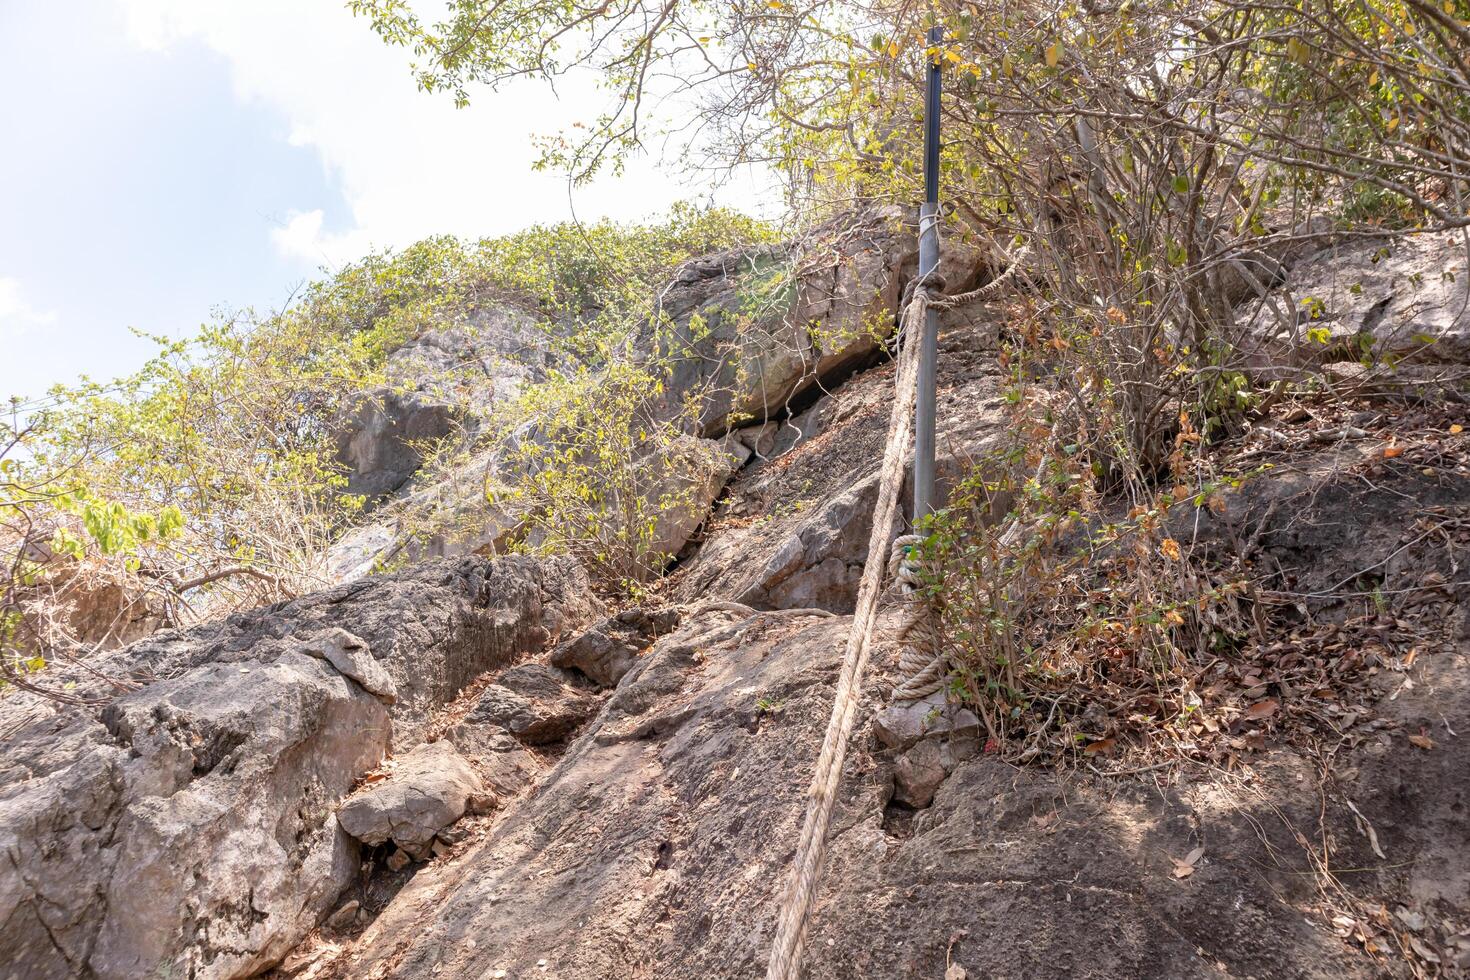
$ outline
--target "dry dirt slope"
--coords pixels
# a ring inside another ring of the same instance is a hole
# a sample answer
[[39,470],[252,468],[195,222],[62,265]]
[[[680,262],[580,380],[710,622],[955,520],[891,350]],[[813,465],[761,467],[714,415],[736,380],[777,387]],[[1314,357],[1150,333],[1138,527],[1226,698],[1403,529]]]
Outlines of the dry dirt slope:
[[[1273,722],[1263,726],[1268,747],[1230,775],[1195,767],[1178,780],[1108,762],[1115,774],[1019,770],[984,756],[959,766],[927,808],[915,812],[891,803],[893,757],[872,737],[871,712],[885,702],[882,672],[871,678],[853,746],[808,950],[812,977],[940,977],[957,962],[973,977],[1352,977],[1456,975],[1470,924],[1470,822],[1465,798],[1470,768],[1458,738],[1470,729],[1470,608],[1458,557],[1470,540],[1470,485],[1452,469],[1427,477],[1419,465],[1386,466],[1372,444],[1307,454],[1244,491],[1204,540],[1233,520],[1252,526],[1279,500],[1261,539],[1264,556],[1305,597],[1364,568],[1388,603],[1377,612],[1370,598],[1303,601],[1313,623],[1352,621],[1417,637],[1409,671],[1382,668],[1341,698],[1364,710],[1352,721],[1327,715],[1311,748],[1284,744]],[[357,941],[313,963],[307,974],[352,977],[750,977],[760,975],[804,803],[805,784],[825,723],[848,618],[816,611],[744,612],[726,606],[696,613],[647,652],[535,791],[508,806],[478,841],[422,869]],[[1434,513],[1451,537],[1416,541],[1415,518]]]

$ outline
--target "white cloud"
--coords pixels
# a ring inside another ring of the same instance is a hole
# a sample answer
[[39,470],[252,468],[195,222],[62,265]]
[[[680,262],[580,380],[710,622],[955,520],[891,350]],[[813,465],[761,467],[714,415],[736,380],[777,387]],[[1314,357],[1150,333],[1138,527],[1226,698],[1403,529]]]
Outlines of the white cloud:
[[310,264],[334,266],[362,256],[373,249],[373,242],[367,230],[359,228],[340,233],[324,232],[325,214],[320,208],[305,212],[290,211],[285,225],[271,231],[271,239],[278,252],[284,256],[301,260]]
[[[350,224],[332,229],[318,201],[291,202],[299,209],[270,237],[281,254],[336,266],[380,246],[401,246],[430,234],[449,233],[472,236],[503,233],[540,221],[560,220],[569,214],[565,181],[533,170],[533,137],[559,132],[574,122],[594,117],[603,104],[601,95],[587,85],[564,87],[560,102],[545,85],[527,81],[497,93],[481,92],[472,107],[458,111],[447,96],[418,92],[409,73],[407,52],[386,46],[338,0],[121,0],[129,37],[140,47],[165,53],[179,43],[201,43],[227,60],[237,98],[268,105],[287,119],[289,143],[313,148],[348,204]],[[580,217],[639,218],[695,193],[645,161],[637,161],[619,178],[608,177],[575,192]],[[755,207],[753,185],[745,184],[724,194],[726,203]]]
[[19,336],[31,328],[55,323],[59,314],[54,310],[41,310],[34,307],[25,299],[21,284],[16,278],[0,277],[0,339],[7,339]]

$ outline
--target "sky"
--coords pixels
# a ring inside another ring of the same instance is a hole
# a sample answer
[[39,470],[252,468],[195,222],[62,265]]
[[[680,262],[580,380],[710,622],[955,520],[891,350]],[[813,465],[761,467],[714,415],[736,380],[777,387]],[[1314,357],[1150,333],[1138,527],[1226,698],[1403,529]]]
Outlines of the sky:
[[772,213],[780,196],[770,178],[738,173],[717,188],[685,182],[650,158],[635,159],[625,173],[570,192],[563,177],[534,171],[535,139],[595,117],[603,102],[589,83],[560,86],[557,94],[533,80],[477,95],[469,109],[456,109],[448,96],[417,92],[404,50],[389,48],[336,0],[0,0],[0,326],[0,398],[34,395],[84,374],[100,381],[130,373],[154,351],[154,342],[134,334],[185,337],[212,316],[250,307],[265,313],[285,305],[303,284],[376,248],[404,246],[432,234],[494,235],[568,217],[635,220],[658,213],[678,199],[709,200],[755,213]]

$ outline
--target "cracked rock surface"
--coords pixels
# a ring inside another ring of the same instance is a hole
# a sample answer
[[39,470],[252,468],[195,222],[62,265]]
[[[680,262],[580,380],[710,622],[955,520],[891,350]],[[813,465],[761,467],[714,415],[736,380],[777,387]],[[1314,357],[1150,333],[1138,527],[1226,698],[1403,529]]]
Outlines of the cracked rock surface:
[[447,741],[422,744],[396,760],[388,778],[352,796],[338,809],[337,818],[340,825],[350,836],[365,844],[378,845],[390,840],[412,857],[422,861],[427,858],[436,835],[462,817],[473,799],[484,792],[483,784],[468,762]]
[[594,613],[585,576],[573,562],[467,558],[344,586],[187,631],[169,632],[107,655],[93,666],[136,687],[121,696],[91,673],[77,673],[75,692],[91,696],[113,695],[102,709],[17,698],[0,699],[0,927],[5,975],[31,978],[180,976],[215,978],[248,976],[278,961],[327,914],[358,873],[357,843],[337,825],[336,805],[390,749],[405,753],[422,740],[424,718],[485,670],[515,662],[583,624]]

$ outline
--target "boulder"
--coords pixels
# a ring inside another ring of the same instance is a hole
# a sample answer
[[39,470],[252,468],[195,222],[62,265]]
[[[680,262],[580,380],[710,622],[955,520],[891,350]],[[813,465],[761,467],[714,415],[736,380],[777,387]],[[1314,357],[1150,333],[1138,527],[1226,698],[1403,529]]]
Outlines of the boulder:
[[506,671],[484,691],[466,718],[464,723],[504,729],[527,745],[541,745],[563,740],[595,713],[599,704],[588,692],[574,686],[569,675],[558,668],[539,664],[525,664]]
[[[687,263],[661,297],[660,312],[636,341],[639,351],[671,362],[671,376],[648,406],[655,419],[683,419],[688,400],[699,402],[698,431],[678,438],[661,461],[644,463],[648,499],[678,499],[680,505],[660,509],[653,550],[675,557],[705,520],[731,475],[743,465],[785,450],[805,434],[786,417],[801,414],[827,389],[882,358],[904,288],[918,266],[915,227],[902,208],[883,208],[820,230],[800,248],[772,248],[719,253]],[[370,528],[350,532],[331,552],[328,563],[335,581],[349,581],[390,560],[494,552],[521,529],[521,514],[485,498],[484,487],[501,465],[498,450],[487,450],[442,477],[381,509]],[[953,291],[977,283],[987,265],[982,250],[954,241],[945,251],[941,270]],[[401,487],[419,460],[412,446],[401,446],[375,429],[363,439],[395,460],[384,483]],[[857,578],[834,565],[824,570],[828,584],[813,591],[837,597],[819,600],[840,606]],[[946,311],[945,324],[973,327],[974,310]]]
[[[674,376],[657,403],[672,418],[688,394],[701,396],[701,434],[718,437],[734,428],[783,416],[813,393],[872,363],[892,330],[903,287],[918,265],[915,225],[904,209],[886,206],[820,228],[802,246],[728,252],[705,257],[687,264],[662,298],[661,311],[675,326],[650,325],[640,346],[673,358]],[[971,287],[981,274],[986,259],[980,250],[956,241],[945,251],[940,271],[954,291]]]
[[397,701],[397,688],[392,676],[372,656],[364,640],[339,627],[332,627],[322,636],[302,645],[303,652],[326,660],[342,674],[356,681],[367,691],[388,705]]
[[932,802],[935,792],[943,782],[947,774],[941,758],[941,747],[937,741],[929,740],[920,742],[897,758],[894,769],[895,801],[916,809],[926,807]]
[[550,646],[561,633],[579,629],[595,611],[584,574],[570,561],[466,558],[339,587],[186,631],[171,631],[95,659],[86,670],[56,666],[47,678],[78,698],[105,701],[105,707],[36,701],[22,691],[0,701],[0,897],[7,970],[17,976],[117,978],[162,975],[226,978],[254,975],[278,961],[331,910],[358,873],[357,844],[335,820],[336,803],[391,749],[406,755],[423,740],[427,716],[480,675]]
[[716,440],[680,436],[658,458],[648,460],[640,468],[639,488],[645,510],[656,515],[649,551],[672,558],[677,555],[707,518],[711,507],[738,466],[737,460]]
[[918,700],[890,704],[875,715],[874,731],[879,741],[885,746],[902,751],[928,740],[956,738],[974,738],[981,732],[980,721],[972,711],[949,701],[944,691],[938,691]]
[[10,858],[0,870],[0,925],[5,929],[8,967],[19,976],[128,978],[168,973],[206,978],[252,975],[281,957],[325,915],[357,873],[356,847],[325,818],[359,775],[376,764],[388,747],[390,726],[386,706],[323,661],[292,651],[268,659],[206,664],[110,703],[99,720],[82,713],[52,714],[7,737],[4,754],[32,775],[0,786],[0,847]]
[[518,739],[499,725],[466,720],[448,730],[446,737],[464,757],[472,760],[477,767],[482,780],[498,799],[508,799],[517,795],[545,771],[545,764]]
[[679,625],[680,613],[676,606],[657,609],[635,607],[603,621],[575,638],[561,644],[552,651],[550,662],[557,667],[579,670],[595,683],[603,687],[614,687],[634,665],[640,653],[656,639]]
[[388,779],[368,786],[345,801],[337,811],[337,822],[350,836],[367,845],[380,845],[390,840],[416,860],[427,860],[437,834],[461,818],[474,799],[484,793],[485,788],[473,769],[448,741],[421,744],[402,757],[395,760]]
[[532,316],[511,307],[492,304],[477,309],[461,321],[436,324],[390,353],[383,371],[389,383],[365,394],[338,420],[336,427],[337,457],[347,470],[349,492],[378,501],[403,487],[422,465],[424,444],[467,430],[472,432],[500,401],[513,396],[525,379],[536,376],[548,365],[544,331]]
[[938,789],[950,773],[980,752],[981,746],[979,738],[972,735],[945,735],[941,738],[925,738],[899,754],[894,761],[894,801],[914,809],[928,807],[932,802]]
[[[754,460],[730,481],[720,506],[703,530],[700,552],[683,560],[672,578],[672,596],[686,603],[708,598],[730,599],[759,608],[821,608],[840,613],[851,612],[867,553],[893,384],[891,365],[863,372],[792,419],[782,420],[754,437],[767,448],[765,460]],[[941,324],[937,458],[940,493],[989,451],[1002,445],[1008,430],[1003,378],[996,367],[993,346],[999,311],[983,307],[966,318]],[[901,513],[890,533],[899,534],[903,520]]]

